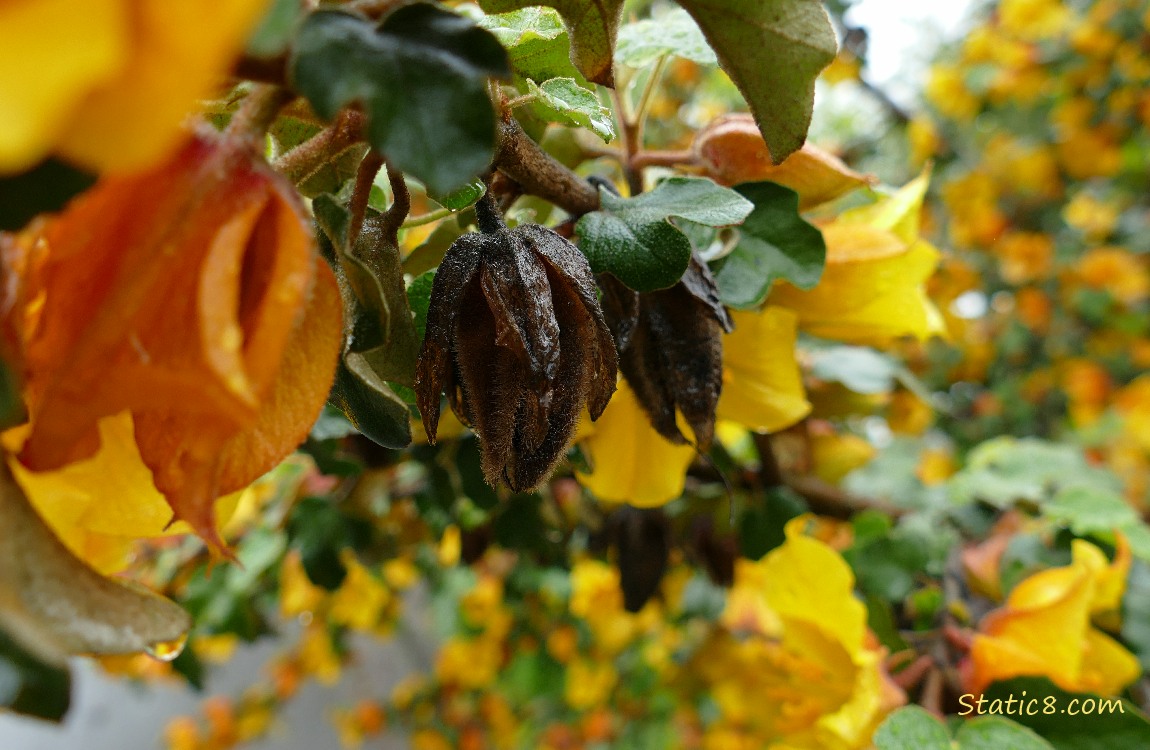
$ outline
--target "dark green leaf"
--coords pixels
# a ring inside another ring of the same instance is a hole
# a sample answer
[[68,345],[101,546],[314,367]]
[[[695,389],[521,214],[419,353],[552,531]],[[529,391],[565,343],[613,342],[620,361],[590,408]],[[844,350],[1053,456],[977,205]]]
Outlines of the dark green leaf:
[[0,178],[0,231],[9,231],[21,229],[40,213],[58,211],[73,197],[94,184],[95,176],[54,159],[49,159],[23,173]]
[[761,305],[775,280],[786,279],[799,288],[809,289],[818,283],[825,263],[826,249],[821,232],[803,219],[799,213],[798,194],[788,188],[768,182],[742,184],[735,189],[754,204],[754,209],[739,228],[739,242],[733,251],[723,259],[715,275],[723,301],[733,307],[745,309]]
[[486,191],[486,186],[481,179],[476,178],[467,182],[462,186],[444,195],[428,195],[442,206],[453,211],[459,211],[472,205],[482,197]]
[[57,722],[63,718],[70,706],[71,684],[70,673],[67,667],[45,663],[0,631],[0,707],[17,713]]
[[828,16],[821,4],[810,0],[677,0],[696,20],[725,70],[748,102],[775,162],[780,162],[803,144],[811,118],[815,81],[820,71],[834,59],[837,49],[835,33]]
[[486,88],[487,78],[510,76],[506,53],[495,37],[464,18],[432,5],[420,3],[394,10],[377,28],[361,17],[337,11],[317,11],[308,16],[297,35],[292,55],[291,70],[293,83],[322,117],[333,118],[341,108],[359,102],[369,116],[368,137],[371,144],[388,156],[394,166],[413,175],[435,192],[446,193],[461,186],[485,168],[492,158],[495,134],[494,115]]
[[408,301],[412,311],[414,325],[420,339],[422,340],[426,333],[426,321],[436,270],[431,270],[417,276],[408,287],[407,292]]
[[671,286],[681,278],[690,260],[692,246],[687,237],[668,220],[675,217],[710,226],[725,226],[740,223],[751,211],[754,205],[732,190],[721,187],[708,179],[676,177],[664,181],[651,191],[632,198],[622,198],[600,188],[602,210],[583,215],[576,227],[581,249],[588,258],[594,272],[610,272],[629,287],[638,291],[651,291]]
[[[1129,701],[1066,692],[1044,677],[1021,677],[992,684],[982,697],[986,699],[985,711],[994,710],[996,699],[998,710],[1002,711],[1008,699],[1015,698],[1015,707],[1025,694],[1026,701],[1037,698],[1033,706],[1035,713],[1025,710],[1010,714],[1012,719],[1038,733],[1057,750],[1142,750],[1150,746],[1150,720]],[[1094,700],[1093,704],[1086,704],[1085,700]]]
[[581,86],[572,78],[553,78],[540,85],[529,79],[527,83],[529,93],[536,96],[535,113],[548,121],[586,128],[598,135],[604,142],[610,142],[615,136],[614,124],[611,114],[594,93]]
[[1150,565],[1141,560],[1135,560],[1131,568],[1122,603],[1122,623],[1121,636],[1139,658],[1144,671],[1150,671]]
[[480,0],[480,5],[487,13],[502,13],[532,6],[545,5],[556,9],[562,17],[571,38],[571,60],[579,71],[590,81],[607,86],[614,85],[612,65],[614,45],[621,18],[624,0],[499,0]]
[[785,487],[766,492],[762,502],[746,508],[739,519],[739,548],[744,557],[754,560],[759,559],[785,541],[785,524],[792,519],[810,510],[804,499]]
[[247,52],[254,57],[273,57],[286,51],[303,16],[303,5],[297,0],[274,0],[261,22],[248,40]]

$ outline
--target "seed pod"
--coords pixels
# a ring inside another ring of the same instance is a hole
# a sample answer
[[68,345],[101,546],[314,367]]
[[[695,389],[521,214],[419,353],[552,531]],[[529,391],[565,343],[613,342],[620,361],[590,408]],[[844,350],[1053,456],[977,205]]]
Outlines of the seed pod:
[[671,546],[671,527],[670,520],[661,508],[638,508],[624,505],[612,515],[611,523],[617,551],[617,564],[620,574],[620,583],[624,598],[624,608],[631,613],[639,612],[650,598],[656,594],[667,568]]
[[451,245],[435,277],[427,318],[427,331],[418,360],[416,385],[417,401],[428,437],[434,441],[440,412],[440,394],[445,392],[454,414],[474,429],[480,439],[484,477],[492,486],[502,479],[515,492],[529,491],[545,481],[570,444],[581,411],[586,406],[594,420],[602,413],[615,389],[618,356],[599,305],[589,264],[576,247],[546,227],[530,223],[508,230],[489,195],[476,208],[481,232],[466,234]]
[[722,334],[733,329],[731,319],[720,301],[714,280],[706,266],[697,257],[693,257],[681,281],[667,289],[641,294],[633,291],[611,276],[605,274],[599,277],[605,316],[615,338],[619,354],[619,366],[658,433],[674,443],[688,443],[676,424],[676,410],[681,412],[692,429],[698,446],[704,449],[711,443],[722,380]]

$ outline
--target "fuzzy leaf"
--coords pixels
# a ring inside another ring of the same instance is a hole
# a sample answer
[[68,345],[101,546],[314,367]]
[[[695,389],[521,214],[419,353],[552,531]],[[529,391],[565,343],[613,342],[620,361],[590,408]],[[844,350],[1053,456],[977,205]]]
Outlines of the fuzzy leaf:
[[516,74],[525,78],[544,80],[557,77],[582,77],[571,62],[569,36],[560,16],[553,8],[537,7],[526,7],[509,13],[487,15],[479,20],[477,24],[493,33],[507,50],[510,64]]
[[695,19],[718,56],[720,63],[747,100],[776,164],[803,145],[812,113],[815,80],[820,71],[834,59],[836,52],[835,33],[827,13],[820,3],[809,0],[676,0]]
[[495,37],[463,17],[423,3],[405,6],[387,16],[377,28],[362,17],[338,11],[316,11],[306,19],[297,37],[292,56],[291,73],[294,85],[306,96],[321,116],[331,119],[345,106],[360,102],[369,116],[368,139],[399,168],[414,175],[435,192],[446,193],[460,186],[484,169],[492,158],[495,136],[494,114],[486,91],[487,78],[510,76],[506,53]]
[[809,289],[817,284],[821,276],[826,256],[826,246],[820,231],[801,217],[798,210],[798,196],[793,190],[769,182],[743,184],[736,189],[754,204],[754,209],[740,228],[740,241],[731,253],[723,259],[716,276],[724,303],[742,309],[757,307],[762,304],[776,279],[786,279],[801,289]]
[[668,220],[673,216],[709,226],[726,226],[742,222],[755,206],[734,191],[717,185],[708,179],[675,177],[662,182],[653,190],[632,198],[621,198],[604,189],[600,189],[602,210],[586,214],[577,224],[576,231],[581,240],[580,248],[588,258],[595,273],[609,272],[636,291],[651,291],[671,286],[681,278],[690,260],[692,248],[689,239]]
[[480,5],[487,13],[502,13],[531,6],[544,5],[557,9],[571,37],[571,60],[582,74],[590,81],[613,87],[613,76],[612,63],[615,40],[620,24],[624,0],[549,0],[542,2],[535,0],[480,0]]
[[654,19],[646,19],[627,24],[619,30],[615,55],[616,61],[634,68],[642,68],[654,63],[661,57],[670,55],[687,59],[699,64],[712,65],[717,64],[717,58],[695,21],[683,10],[677,8]]
[[611,114],[594,93],[581,86],[572,78],[553,78],[540,84],[527,80],[528,92],[536,96],[536,113],[542,116],[549,121],[586,128],[598,135],[604,142],[609,142],[615,138],[615,131]]

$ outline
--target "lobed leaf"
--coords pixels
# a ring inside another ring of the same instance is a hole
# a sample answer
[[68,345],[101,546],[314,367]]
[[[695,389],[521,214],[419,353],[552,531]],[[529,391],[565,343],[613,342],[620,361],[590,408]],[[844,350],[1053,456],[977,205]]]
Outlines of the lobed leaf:
[[736,190],[755,205],[739,230],[740,239],[734,250],[721,261],[716,276],[723,302],[733,307],[743,309],[761,306],[776,279],[785,279],[801,289],[811,289],[820,280],[826,259],[826,245],[819,229],[805,221],[799,213],[799,196],[791,189],[769,182],[759,182],[740,185]]
[[527,82],[528,92],[536,97],[535,111],[549,121],[586,128],[598,135],[605,142],[609,142],[615,138],[615,129],[611,114],[594,93],[581,86],[572,78],[554,78],[538,84],[528,78]]
[[495,138],[494,113],[485,87],[488,77],[509,77],[508,56],[495,37],[465,18],[432,5],[420,3],[403,7],[387,16],[378,28],[362,17],[338,11],[319,10],[306,18],[295,41],[290,67],[293,83],[322,117],[332,118],[344,107],[359,103],[369,116],[368,141],[387,156],[393,165],[423,181],[432,192],[446,193],[464,184],[485,168],[492,158]]
[[480,0],[480,5],[486,13],[503,13],[531,6],[544,5],[554,8],[561,16],[571,38],[571,59],[575,66],[589,81],[607,86],[614,86],[612,63],[615,41],[622,15],[624,0],[549,0],[542,2],[535,0]]
[[755,207],[736,192],[701,178],[673,177],[661,183],[653,190],[632,198],[622,198],[600,188],[602,210],[587,214],[581,218],[576,227],[581,249],[588,258],[595,273],[609,272],[636,291],[651,291],[671,286],[681,278],[690,261],[692,246],[686,235],[669,221],[673,216],[709,226],[725,226],[740,223]]
[[803,145],[812,114],[815,81],[820,71],[834,59],[837,49],[835,33],[827,13],[820,3],[809,0],[676,0],[694,18],[717,55],[720,63],[748,102],[775,162],[780,162]]

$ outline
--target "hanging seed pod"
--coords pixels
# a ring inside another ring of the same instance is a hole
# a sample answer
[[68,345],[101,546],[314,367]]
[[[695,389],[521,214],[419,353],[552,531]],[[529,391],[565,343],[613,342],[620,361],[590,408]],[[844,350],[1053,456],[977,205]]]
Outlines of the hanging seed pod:
[[719,300],[717,286],[706,265],[693,256],[681,281],[669,288],[647,293],[636,293],[608,274],[600,275],[604,314],[614,336],[619,354],[619,366],[658,433],[674,443],[688,443],[676,424],[676,410],[680,411],[693,431],[696,444],[702,449],[708,447],[713,437],[716,408],[722,384],[722,333],[732,331],[731,318]]
[[617,553],[617,563],[624,600],[624,608],[631,613],[639,612],[650,598],[656,594],[667,568],[671,546],[671,527],[670,520],[661,508],[638,508],[623,506],[612,515],[611,522]]
[[618,356],[598,302],[589,263],[576,247],[546,227],[530,223],[508,230],[489,194],[475,206],[481,232],[466,234],[451,245],[435,277],[427,319],[427,330],[418,361],[416,385],[417,401],[428,437],[434,441],[440,413],[440,394],[444,392],[455,415],[474,429],[480,440],[484,477],[493,486],[502,479],[515,492],[529,491],[545,481],[569,446],[581,411],[586,405],[593,420],[599,417],[615,389]]

